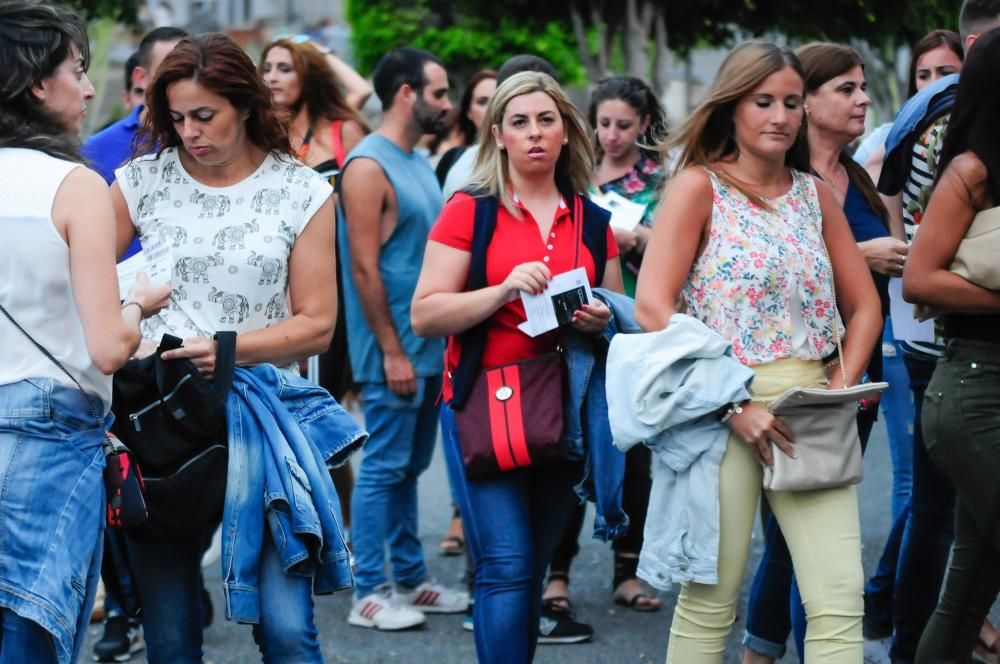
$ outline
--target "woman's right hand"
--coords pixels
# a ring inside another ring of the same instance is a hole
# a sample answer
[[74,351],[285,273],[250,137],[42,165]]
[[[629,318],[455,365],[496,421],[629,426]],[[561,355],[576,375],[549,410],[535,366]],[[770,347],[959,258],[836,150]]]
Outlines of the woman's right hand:
[[637,232],[620,228],[614,228],[613,231],[616,243],[621,254],[627,253],[637,247],[639,243],[639,236]]
[[870,269],[876,272],[893,277],[901,277],[909,249],[907,243],[893,237],[882,237],[858,243],[858,247],[861,251]]
[[764,407],[751,403],[742,406],[742,413],[732,415],[726,422],[730,429],[742,440],[748,445],[758,461],[767,466],[773,466],[773,455],[769,440],[773,442],[783,453],[792,458],[796,457],[794,450],[794,434],[788,426]]
[[125,298],[126,302],[132,301],[138,303],[142,310],[144,319],[157,313],[168,305],[171,297],[171,288],[169,283],[165,284],[152,283],[145,272],[139,272],[135,282]]
[[535,295],[542,293],[553,276],[550,270],[543,262],[536,261],[521,264],[515,267],[501,285],[501,292],[505,303],[515,300],[522,290]]

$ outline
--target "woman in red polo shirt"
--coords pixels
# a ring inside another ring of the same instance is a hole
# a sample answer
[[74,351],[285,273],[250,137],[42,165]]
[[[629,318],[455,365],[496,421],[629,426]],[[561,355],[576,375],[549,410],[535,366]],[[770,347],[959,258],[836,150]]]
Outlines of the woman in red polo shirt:
[[[527,319],[519,293],[541,293],[553,275],[583,266],[592,285],[622,291],[621,273],[613,233],[606,228],[606,256],[595,257],[587,246],[578,246],[579,220],[572,213],[577,196],[588,189],[593,166],[593,153],[585,119],[550,76],[528,71],[507,79],[497,90],[489,106],[480,139],[480,150],[469,190],[477,194],[458,193],[447,203],[431,233],[411,312],[414,330],[422,336],[448,336],[442,425],[446,458],[476,567],[475,636],[479,662],[526,662],[532,660],[538,635],[541,588],[544,572],[578,500],[572,488],[580,479],[581,464],[570,461],[512,470],[487,480],[467,480],[455,428],[450,376],[461,356],[458,339],[464,331],[486,322],[482,369],[545,355],[556,349],[562,334],[557,330],[531,338],[516,327]],[[498,204],[495,230],[485,253],[485,287],[466,291],[472,260],[474,218],[478,198],[494,197]],[[611,311],[597,300],[575,312],[571,325],[583,333],[600,334],[608,324]]]

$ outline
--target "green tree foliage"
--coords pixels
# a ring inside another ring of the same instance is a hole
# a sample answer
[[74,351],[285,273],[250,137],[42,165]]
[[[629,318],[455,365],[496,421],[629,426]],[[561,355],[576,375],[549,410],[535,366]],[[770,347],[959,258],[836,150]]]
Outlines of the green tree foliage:
[[565,0],[546,2],[535,0],[348,0],[348,17],[353,26],[354,46],[363,71],[370,72],[381,55],[395,46],[407,44],[424,48],[444,59],[459,78],[482,66],[497,66],[509,56],[521,52],[535,53],[551,60],[567,82],[594,81],[609,74],[625,72],[651,80],[661,93],[666,87],[670,52],[684,57],[694,47],[725,46],[751,36],[781,37],[793,44],[814,40],[829,40],[856,45],[869,63],[869,78],[882,105],[896,107],[900,85],[896,78],[900,48],[914,42],[933,28],[955,28],[962,0],[715,0]]
[[370,73],[382,55],[393,48],[406,45],[429,50],[447,63],[450,71],[462,78],[483,67],[497,67],[510,57],[520,53],[533,53],[547,58],[559,71],[565,82],[578,83],[585,81],[584,71],[579,62],[574,36],[556,19],[526,21],[516,9],[517,2],[502,5],[509,9],[501,14],[494,10],[477,12],[474,6],[487,3],[461,2],[455,3],[426,0],[399,2],[392,0],[347,0],[347,15],[352,27],[354,53],[362,73]]
[[63,4],[76,9],[87,19],[94,19],[107,18],[130,25],[135,25],[138,20],[137,16],[139,4],[139,0],[64,0]]

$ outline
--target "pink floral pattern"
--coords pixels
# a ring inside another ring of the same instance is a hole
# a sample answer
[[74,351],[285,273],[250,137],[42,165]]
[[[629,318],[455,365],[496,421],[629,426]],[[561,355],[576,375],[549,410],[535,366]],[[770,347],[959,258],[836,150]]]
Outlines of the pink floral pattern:
[[[736,357],[744,364],[753,366],[791,357],[822,359],[835,349],[833,324],[841,325],[834,301],[831,283],[831,267],[823,244],[821,212],[814,181],[808,174],[792,171],[793,183],[788,193],[770,202],[771,210],[755,204],[738,190],[722,182],[709,171],[713,186],[713,208],[709,241],[703,253],[694,264],[683,289],[689,312],[732,343]],[[793,349],[791,306],[797,296],[808,340],[806,349]]]

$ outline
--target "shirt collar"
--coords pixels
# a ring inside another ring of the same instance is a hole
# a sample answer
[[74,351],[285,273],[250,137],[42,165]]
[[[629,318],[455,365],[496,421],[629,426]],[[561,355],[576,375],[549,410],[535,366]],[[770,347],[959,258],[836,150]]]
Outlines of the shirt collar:
[[141,123],[140,118],[142,112],[144,108],[144,104],[139,104],[134,107],[132,111],[126,119],[123,126],[127,129],[134,130],[139,128]]
[[[569,210],[564,196],[560,196],[559,206],[556,212],[555,219],[557,220],[569,214]],[[521,210],[525,212],[529,212],[525,206],[521,202],[517,193],[512,191],[512,198],[515,205]]]

